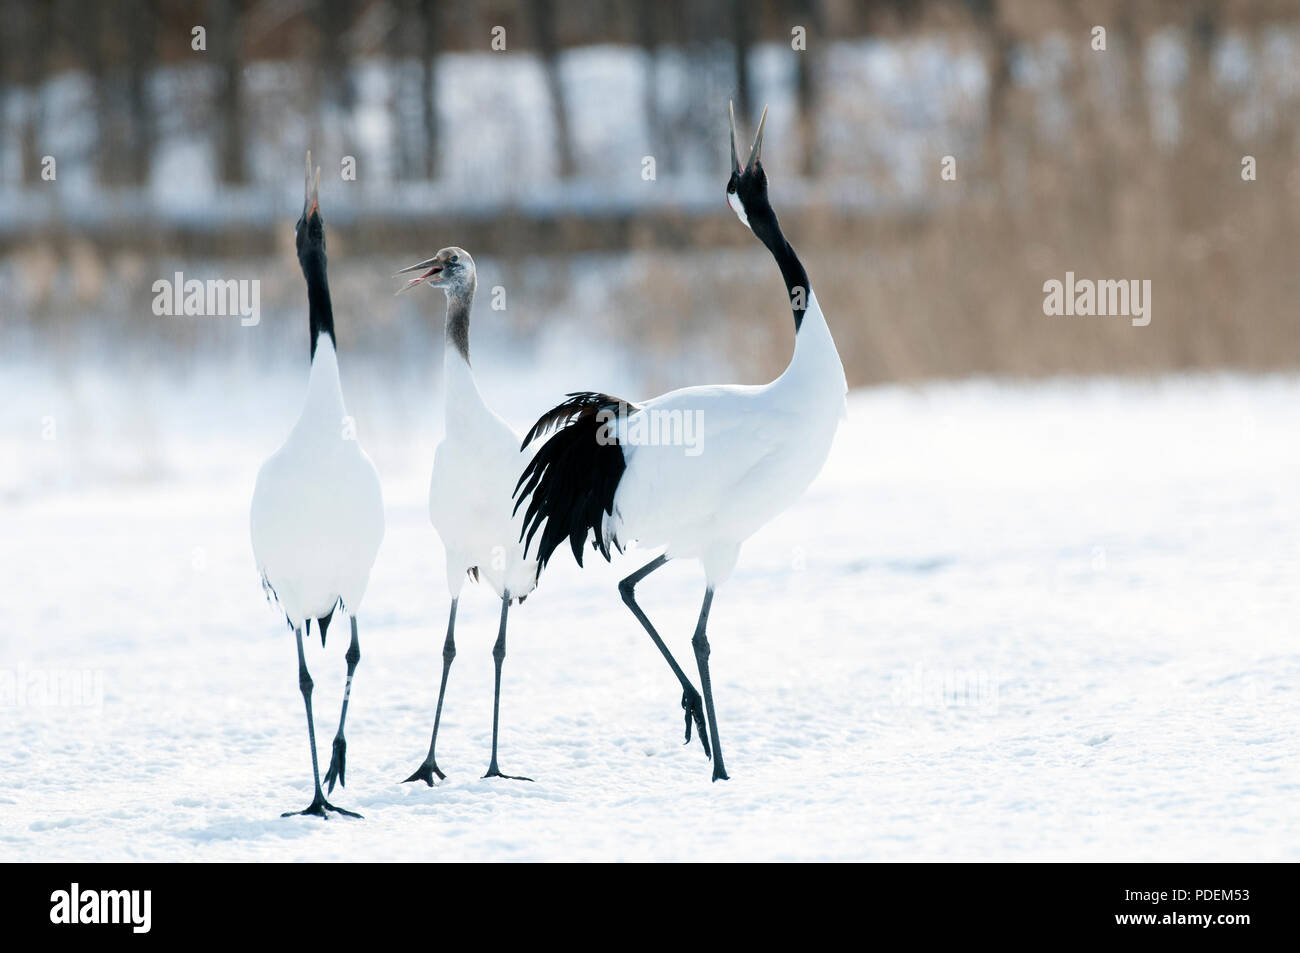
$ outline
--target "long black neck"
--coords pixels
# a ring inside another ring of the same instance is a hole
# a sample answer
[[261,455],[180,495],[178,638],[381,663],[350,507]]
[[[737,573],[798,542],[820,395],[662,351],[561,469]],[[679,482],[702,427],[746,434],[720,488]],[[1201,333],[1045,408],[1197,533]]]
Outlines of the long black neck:
[[456,348],[466,363],[470,364],[469,351],[469,331],[470,317],[476,286],[476,277],[466,285],[447,289],[447,310],[445,331],[447,344]]
[[753,232],[771,252],[779,267],[786,286],[792,310],[796,333],[800,328],[804,313],[808,305],[811,292],[806,272],[793,249],[782,233],[774,210],[765,202],[763,207],[747,213],[748,222]]
[[311,344],[311,356],[314,361],[318,341],[321,335],[327,335],[337,351],[332,308],[326,272],[326,259],[323,249],[307,251],[299,258],[308,289]]

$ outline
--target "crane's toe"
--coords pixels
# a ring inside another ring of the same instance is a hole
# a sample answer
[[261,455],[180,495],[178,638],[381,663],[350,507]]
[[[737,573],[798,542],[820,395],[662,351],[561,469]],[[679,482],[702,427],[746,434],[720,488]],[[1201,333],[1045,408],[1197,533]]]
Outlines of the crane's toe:
[[708,739],[702,700],[700,694],[692,689],[688,689],[683,692],[681,704],[685,714],[685,737],[684,744],[689,744],[691,738],[693,721],[697,730],[698,736],[707,757],[712,757]]
[[340,787],[345,787],[346,740],[341,734],[334,738],[331,762],[326,776],[327,792],[331,794],[336,781]]
[[327,818],[330,811],[349,817],[361,819],[363,815],[333,805],[322,797],[317,797],[308,807],[300,811],[285,812],[280,816],[287,817],[306,815]]
[[445,779],[445,775],[438,767],[435,761],[426,761],[417,768],[415,772],[402,782],[407,783],[418,780],[424,781],[430,787],[434,786],[434,774],[440,780]]
[[523,776],[513,776],[502,773],[494,763],[489,768],[482,779],[493,778],[499,778],[511,780],[516,780],[533,782],[534,779]]

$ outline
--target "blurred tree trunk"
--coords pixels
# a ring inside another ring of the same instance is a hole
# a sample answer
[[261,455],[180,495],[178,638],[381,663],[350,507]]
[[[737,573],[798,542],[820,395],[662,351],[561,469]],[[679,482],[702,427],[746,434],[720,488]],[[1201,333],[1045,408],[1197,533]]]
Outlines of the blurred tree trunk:
[[21,81],[24,88],[24,105],[19,134],[21,180],[25,186],[41,182],[41,130],[45,123],[42,89],[48,68],[56,24],[53,3],[37,4],[19,2],[7,4],[6,15],[7,52],[13,52],[21,66]]
[[320,67],[324,80],[327,102],[341,110],[345,114],[350,114],[355,105],[355,92],[351,68],[351,57],[346,38],[355,13],[353,0],[321,0],[320,7],[322,16],[319,24],[322,34]]
[[437,6],[430,0],[398,0],[396,12],[396,22],[390,34],[391,46],[398,52],[392,63],[394,74],[394,143],[398,176],[406,180],[433,179],[437,176],[439,136],[436,89],[436,61],[442,33],[447,29],[447,4]]
[[143,185],[148,182],[156,143],[156,126],[150,84],[156,59],[157,17],[153,4],[146,0],[135,0],[127,7],[126,22],[126,51],[124,99],[129,131],[125,144],[126,180],[133,185]]
[[123,5],[100,4],[90,14],[90,30],[83,34],[79,49],[85,49],[96,96],[97,141],[95,152],[101,182],[112,185],[145,185],[149,178],[156,141],[156,126],[150,84],[156,61],[156,12],[147,0],[132,0]]
[[1180,118],[1180,145],[1194,152],[1199,151],[1191,147],[1200,144],[1202,134],[1209,143],[1218,140],[1214,130],[1225,131],[1225,119],[1214,91],[1212,58],[1221,25],[1222,11],[1217,0],[1200,0],[1192,6],[1189,28],[1189,46],[1190,60],[1188,76],[1184,86],[1186,98]]
[[1122,8],[1115,22],[1114,35],[1119,39],[1119,51],[1124,59],[1124,77],[1122,110],[1126,123],[1131,130],[1142,130],[1142,134],[1136,137],[1131,135],[1126,138],[1140,148],[1146,148],[1151,140],[1143,74],[1144,58],[1144,48],[1141,34],[1135,25],[1132,10],[1127,6]]
[[421,16],[422,24],[420,31],[421,97],[424,137],[424,159],[423,170],[426,178],[432,180],[437,177],[439,165],[440,133],[436,91],[437,75],[437,57],[439,52],[441,31],[437,22],[437,12],[432,3],[424,2]]
[[208,13],[212,23],[210,48],[218,60],[221,79],[216,108],[218,119],[216,126],[218,138],[216,145],[219,181],[228,184],[242,184],[247,181],[246,154],[246,132],[242,84],[243,60],[243,10],[239,0],[211,0]]
[[331,113],[333,119],[343,125],[344,148],[349,137],[346,125],[355,104],[350,57],[345,36],[352,22],[353,6],[351,0],[315,0],[310,19],[315,33],[314,62],[312,67],[309,92],[312,114],[312,140],[321,151],[326,148],[324,141],[326,115]]
[[541,57],[552,108],[556,137],[559,173],[562,178],[571,178],[575,171],[575,167],[566,99],[559,67],[559,51],[555,28],[556,9],[553,0],[530,0],[526,4],[539,53]]
[[1014,39],[1008,28],[1002,21],[997,0],[966,0],[967,6],[977,25],[985,46],[989,79],[987,105],[987,165],[992,179],[1005,191],[1007,185],[1004,181],[1007,131],[1007,98],[1011,84],[1011,58],[1014,47]]
[[[721,168],[715,164],[720,158],[729,165],[729,153],[724,139],[720,142],[718,133],[725,129],[725,115],[722,108],[735,91],[736,78],[734,56],[730,63],[718,46],[718,39],[731,37],[733,48],[736,28],[732,20],[734,9],[730,3],[709,5],[683,1],[673,12],[671,22],[675,29],[672,36],[686,68],[682,80],[692,92],[684,110],[674,117],[672,150],[678,157],[678,170],[688,167],[691,155],[703,160],[704,168]],[[753,120],[737,102],[737,120],[743,125]]]
[[[1087,157],[1093,167],[1093,189],[1084,191],[1086,207],[1079,213],[1096,215],[1106,229],[1118,234],[1124,231],[1125,216],[1134,201],[1135,193],[1160,187],[1155,183],[1146,181],[1156,168],[1156,163],[1144,161],[1151,144],[1143,76],[1142,37],[1135,24],[1133,9],[1128,5],[1121,7],[1108,27],[1108,47],[1103,55],[1080,43],[1074,59],[1093,68],[1074,68],[1080,82],[1076,97],[1079,101],[1084,133],[1074,138],[1081,143],[1092,143],[1092,154]],[[1122,79],[1115,87],[1116,99],[1109,103],[1103,96],[1102,72],[1113,72],[1113,62],[1119,62]],[[1089,36],[1096,17],[1085,8],[1079,8],[1071,26],[1081,36]]]
[[420,177],[423,167],[416,132],[416,124],[412,119],[415,101],[423,102],[420,88],[420,74],[412,72],[413,64],[419,63],[424,25],[425,3],[421,0],[397,0],[394,4],[394,21],[385,43],[395,53],[388,61],[392,79],[393,100],[390,112],[393,118],[391,146],[395,157],[395,173],[400,180],[414,180]]
[[660,98],[659,53],[665,47],[686,55],[688,69],[692,68],[690,59],[692,31],[687,22],[698,15],[693,7],[688,10],[683,0],[639,0],[637,27],[639,42],[646,54],[646,76],[645,103],[647,128],[660,174],[674,174],[682,168],[682,140],[681,116],[665,108]]
[[[635,26],[638,44],[642,50],[644,62],[643,110],[649,147],[656,156],[656,162],[662,164],[669,158],[662,154],[665,134],[659,108],[657,63],[659,38],[656,20],[662,5],[654,0],[637,0]],[[664,164],[664,169],[668,172],[668,166]]]
[[106,185],[118,185],[123,181],[121,157],[126,134],[123,128],[126,122],[124,100],[121,89],[121,69],[112,52],[121,47],[120,41],[122,21],[106,3],[95,7],[91,16],[93,20],[92,35],[86,38],[93,62],[92,71],[96,102],[97,140],[95,154],[99,181]]
[[749,0],[732,0],[729,15],[732,26],[733,71],[735,76],[736,94],[736,110],[741,121],[747,125],[752,121],[752,97],[749,79],[748,63],[750,50],[753,42],[753,30],[750,20],[754,15],[754,4]]
[[[1184,100],[1179,111],[1178,168],[1181,174],[1194,169],[1198,181],[1212,182],[1221,175],[1220,171],[1235,162],[1241,151],[1231,143],[1230,118],[1214,85],[1213,55],[1222,27],[1223,10],[1217,0],[1200,0],[1191,6],[1188,38],[1190,59],[1187,77],[1183,84]],[[1217,206],[1215,199],[1222,201],[1223,193],[1217,190],[1206,190],[1187,194],[1180,202],[1183,214],[1181,224],[1189,230],[1201,228],[1227,211]]]
[[798,115],[798,134],[802,151],[801,169],[804,176],[813,177],[820,173],[820,158],[817,148],[816,119],[818,106],[817,99],[818,91],[814,65],[824,53],[822,49],[811,50],[811,43],[819,42],[824,33],[824,12],[821,0],[797,0],[796,16],[799,20],[798,25],[805,26],[810,49],[796,54],[796,92]]
[[82,56],[93,93],[93,137],[89,150],[96,168],[96,178],[104,182],[105,162],[109,141],[106,94],[106,59],[100,37],[100,28],[103,22],[103,7],[86,15],[93,35],[83,37],[81,44]]

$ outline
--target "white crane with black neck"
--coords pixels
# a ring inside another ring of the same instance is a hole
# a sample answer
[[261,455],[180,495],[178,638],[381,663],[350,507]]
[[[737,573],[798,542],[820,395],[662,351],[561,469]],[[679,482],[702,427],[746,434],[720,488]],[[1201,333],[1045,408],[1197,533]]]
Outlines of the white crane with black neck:
[[256,564],[269,599],[274,596],[297,640],[300,690],[306,707],[314,783],[314,799],[304,811],[285,813],[326,817],[328,812],[361,816],[328,803],[322,790],[317,757],[311,697],[313,685],[304,657],[303,633],[316,618],[323,646],[334,610],[341,609],[351,622],[351,642],[346,654],[347,680],[327,781],[331,794],[335,781],[344,785],[346,746],[344,731],[353,676],[360,657],[357,616],[386,527],[378,471],[360,446],[343,401],[327,275],[324,227],[318,200],[319,168],[314,177],[308,152],[304,210],[295,227],[297,254],[308,292],[311,359],[306,398],[300,416],[283,445],[259,470],[251,505],[250,528]]
[[530,456],[519,448],[520,438],[484,401],[476,384],[469,357],[469,323],[477,283],[474,259],[462,248],[448,246],[429,259],[398,271],[398,275],[419,271],[398,293],[422,284],[445,291],[447,305],[445,326],[444,383],[445,436],[436,449],[429,494],[429,516],[444,545],[446,577],[451,603],[443,653],[443,666],[432,735],[426,758],[406,781],[422,780],[430,786],[445,776],[436,763],[435,751],[450,666],[456,654],[454,637],[457,608],[461,589],[467,576],[487,582],[501,600],[498,636],[493,649],[495,680],[491,759],[485,778],[532,779],[502,774],[497,761],[502,667],[506,652],[507,617],[512,600],[522,603],[537,584],[538,560],[527,558],[521,539],[522,520],[512,514],[511,497],[518,475]]
[[[706,753],[712,756],[714,781],[728,778],[721,749],[709,667],[710,646],[705,630],[715,590],[732,574],[742,542],[798,498],[821,470],[846,407],[846,379],[832,336],[801,262],[782,233],[768,198],[767,179],[760,159],[766,108],[743,168],[736,153],[734,109],[731,118],[732,171],[727,187],[727,204],[773,255],[784,281],[796,331],[794,353],[785,371],[770,384],[691,386],[636,404],[600,393],[578,392],[540,418],[526,437],[526,445],[558,427],[530,461],[516,486],[517,507],[525,505],[526,542],[539,538],[538,557],[542,568],[566,537],[580,566],[586,538],[605,557],[635,540],[641,548],[662,549],[662,554],[618,583],[621,596],[662,653],[682,686],[688,744],[693,720]],[[706,590],[692,641],[708,718],[707,735],[700,696],[634,598],[635,585],[671,559],[699,559],[706,578]],[[644,435],[665,432],[654,419],[670,424],[689,415],[701,425],[690,447],[644,440]]]

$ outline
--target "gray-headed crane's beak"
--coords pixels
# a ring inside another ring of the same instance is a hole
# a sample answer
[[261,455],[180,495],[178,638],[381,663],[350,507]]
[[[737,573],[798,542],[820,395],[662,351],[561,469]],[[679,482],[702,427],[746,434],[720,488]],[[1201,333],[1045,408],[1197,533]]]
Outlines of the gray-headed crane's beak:
[[436,256],[426,260],[399,270],[392,277],[399,277],[404,274],[416,271],[425,272],[409,280],[394,294],[399,294],[410,289],[441,272],[442,268],[442,263]]

